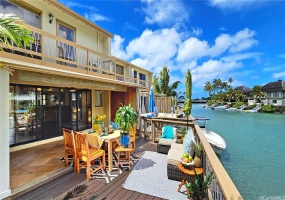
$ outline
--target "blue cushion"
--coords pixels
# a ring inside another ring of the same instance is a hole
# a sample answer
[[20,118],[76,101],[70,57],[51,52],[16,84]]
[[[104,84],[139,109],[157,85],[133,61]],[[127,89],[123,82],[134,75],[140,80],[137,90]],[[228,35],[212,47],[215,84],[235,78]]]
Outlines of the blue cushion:
[[173,127],[171,126],[164,126],[164,131],[162,135],[162,138],[174,139]]
[[193,139],[193,133],[191,127],[187,132],[186,136],[185,134],[183,145],[184,149],[184,153],[190,154],[191,148],[193,142],[192,137]]

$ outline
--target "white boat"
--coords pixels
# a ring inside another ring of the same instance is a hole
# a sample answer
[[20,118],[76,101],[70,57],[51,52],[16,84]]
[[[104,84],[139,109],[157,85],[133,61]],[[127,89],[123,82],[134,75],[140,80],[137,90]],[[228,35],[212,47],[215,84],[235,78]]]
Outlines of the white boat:
[[222,105],[220,106],[216,106],[212,109],[217,110],[225,110],[229,107],[226,105]]
[[211,119],[207,118],[209,117],[196,117],[194,118],[197,125],[199,125],[204,134],[207,139],[209,143],[212,147],[215,153],[217,154],[221,154],[222,152],[226,147],[226,143],[224,139],[221,136],[214,132],[206,129],[206,121]]

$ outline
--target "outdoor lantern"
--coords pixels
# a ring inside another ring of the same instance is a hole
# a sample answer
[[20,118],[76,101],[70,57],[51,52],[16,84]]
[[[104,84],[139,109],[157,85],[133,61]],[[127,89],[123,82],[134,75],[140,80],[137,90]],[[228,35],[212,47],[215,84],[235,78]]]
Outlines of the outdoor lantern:
[[53,17],[52,13],[49,13],[49,23],[51,24],[53,20],[54,16]]

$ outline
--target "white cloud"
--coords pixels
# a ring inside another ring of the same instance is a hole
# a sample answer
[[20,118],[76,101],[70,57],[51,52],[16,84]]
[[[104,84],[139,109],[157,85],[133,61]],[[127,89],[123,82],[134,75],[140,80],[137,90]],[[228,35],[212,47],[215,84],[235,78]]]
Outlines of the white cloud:
[[175,24],[175,26],[180,26],[182,22],[188,21],[189,16],[188,12],[185,7],[185,6],[181,0],[170,1],[168,0],[143,0],[141,1],[147,5],[143,8],[143,12],[147,15],[145,18],[145,22],[149,24],[154,24],[156,23],[162,25],[171,25]]
[[263,54],[259,53],[260,52],[250,52],[248,53],[243,53],[235,54],[223,57],[220,59],[226,62],[234,61],[238,61],[248,59],[256,59]]
[[[280,69],[280,67],[282,67],[282,66],[275,66],[275,67],[266,67],[266,68],[263,68],[263,71],[270,72],[270,71],[276,71]],[[284,66],[283,67],[284,67]]]
[[238,62],[233,61],[229,62],[224,62],[220,60],[212,60],[212,59],[203,63],[201,66],[197,66],[197,68],[191,71],[193,78],[193,82],[194,82],[196,86],[204,86],[205,82],[212,80],[218,77],[222,79],[228,79],[226,78],[230,77],[230,73],[231,71],[236,69],[242,67],[242,64]]
[[192,34],[197,37],[201,35],[203,32],[203,30],[197,27],[192,27]]
[[[225,11],[229,10],[234,11],[239,11],[246,8],[250,8],[251,9],[255,7],[259,4],[263,2],[264,1],[256,0],[209,0],[210,5],[214,7],[218,7],[220,9]],[[254,5],[254,7],[251,6]]]
[[198,59],[204,57],[204,56],[217,57],[229,50],[230,53],[235,53],[243,51],[248,49],[255,45],[259,43],[253,39],[255,32],[246,28],[232,36],[228,34],[222,34],[217,37],[215,41],[214,45],[210,46],[207,41],[201,40],[195,37],[191,37],[187,39],[180,45],[178,53],[177,60],[181,62],[193,59]]
[[206,41],[201,41],[198,39],[194,37],[190,37],[190,38],[182,43],[179,48],[178,53],[177,60],[180,61],[184,61],[201,58],[203,56],[207,55],[208,45]]
[[285,54],[282,54],[278,55],[278,57],[283,58],[285,58]]
[[278,78],[285,77],[285,72],[281,72],[277,73],[273,73],[273,77],[272,75],[273,78]]
[[88,13],[84,13],[84,17],[89,20],[93,22],[102,21],[110,21],[110,20],[109,18],[104,16],[97,13],[93,13],[89,14]]
[[[251,47],[250,45],[245,48],[239,48],[241,52],[233,54],[230,52],[230,48],[236,46],[241,41],[253,40],[254,32],[248,29],[244,29],[232,35],[226,34],[222,34],[217,37],[213,45],[211,46],[208,41],[202,40],[192,36],[185,37],[185,33],[180,33],[174,28],[166,28],[153,31],[154,30],[147,29],[142,32],[141,36],[135,38],[123,47],[124,39],[117,35],[115,35],[112,43],[112,55],[122,58],[136,65],[151,71],[158,75],[164,65],[170,68],[171,76],[174,76],[173,81],[178,80],[183,81],[182,77],[186,73],[186,69],[190,69],[193,77],[193,84],[196,86],[203,87],[206,81],[212,80],[216,78],[227,81],[229,77],[239,77],[243,75],[250,75],[253,71],[244,71],[236,73],[235,70],[243,67],[242,61],[246,59],[256,59],[262,54],[258,52],[242,52]],[[177,73],[178,72],[181,74],[179,79]]]
[[[121,37],[118,35],[114,35],[112,42],[112,46],[111,51],[112,51],[111,53],[112,55],[124,60],[128,58],[127,57],[126,53],[123,48],[123,43],[125,39]],[[139,64],[138,66],[140,66]]]

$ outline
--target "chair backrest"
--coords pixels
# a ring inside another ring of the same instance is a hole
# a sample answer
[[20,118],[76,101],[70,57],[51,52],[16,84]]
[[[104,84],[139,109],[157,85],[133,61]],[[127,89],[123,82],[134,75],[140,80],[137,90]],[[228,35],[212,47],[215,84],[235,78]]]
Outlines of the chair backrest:
[[77,154],[77,158],[78,158],[86,162],[89,160],[90,160],[89,148],[88,139],[88,135],[83,133],[76,132],[75,134],[76,150]]
[[137,125],[138,124],[134,124],[134,130],[131,126],[130,128],[129,132],[130,130],[130,135],[131,137],[135,137],[137,132],[137,127],[136,129]]
[[63,128],[62,131],[63,129],[64,145],[66,149],[70,149],[75,150],[75,141],[73,131],[68,129]]

